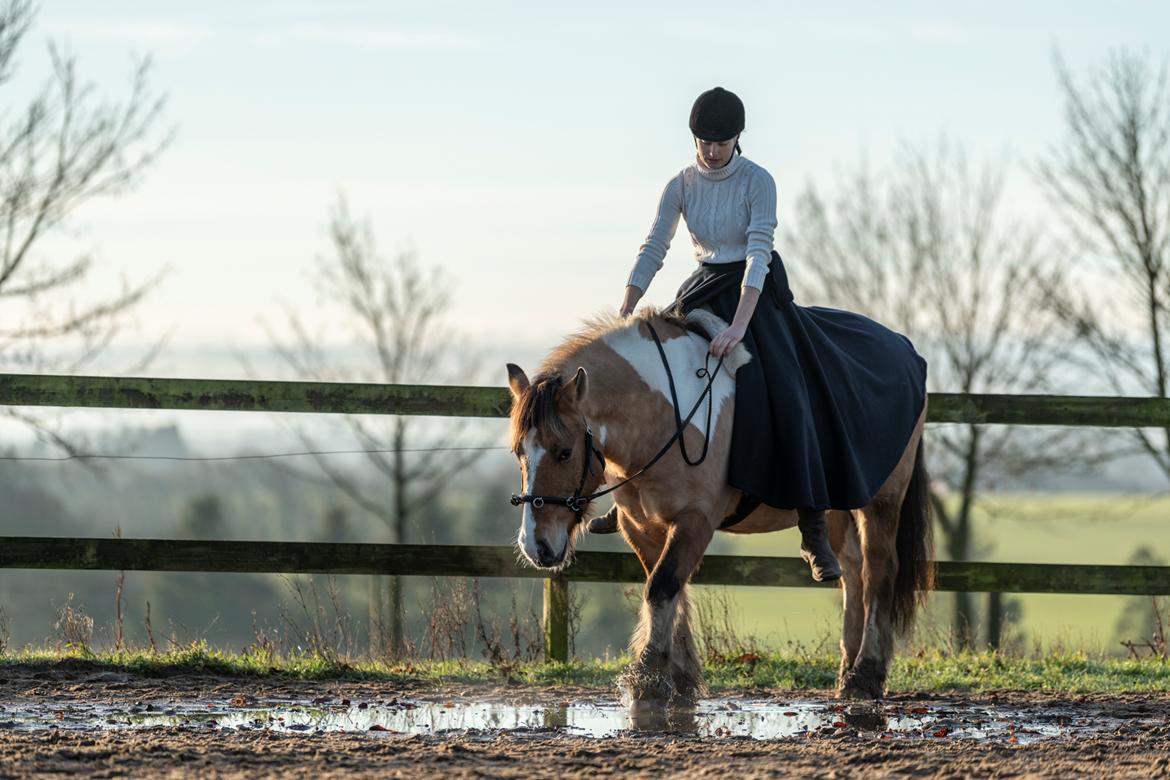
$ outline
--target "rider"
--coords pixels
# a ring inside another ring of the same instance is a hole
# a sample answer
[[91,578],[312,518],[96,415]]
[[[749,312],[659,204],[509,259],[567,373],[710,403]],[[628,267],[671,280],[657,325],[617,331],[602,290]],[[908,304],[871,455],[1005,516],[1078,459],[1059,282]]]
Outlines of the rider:
[[[800,365],[789,365],[790,336],[775,310],[792,301],[779,257],[773,251],[777,201],[774,179],[764,168],[742,156],[738,139],[745,126],[745,110],[740,98],[719,86],[700,95],[693,105],[689,122],[696,149],[696,160],[668,182],[659,202],[656,218],[629,277],[619,312],[629,316],[661,266],[682,215],[686,220],[700,268],[679,290],[683,310],[704,306],[731,324],[711,340],[710,353],[719,358],[744,340],[754,359],[737,373],[737,395],[729,483],[762,502],[781,508],[797,508],[802,539],[801,550],[816,581],[839,579],[842,571],[828,541],[825,511],[831,505],[819,459],[816,429],[782,419],[789,413],[800,415],[786,397]],[[781,452],[794,449],[804,464],[793,470]],[[807,394],[819,389],[801,381],[799,389]],[[765,304],[757,307],[762,293],[766,293]]]

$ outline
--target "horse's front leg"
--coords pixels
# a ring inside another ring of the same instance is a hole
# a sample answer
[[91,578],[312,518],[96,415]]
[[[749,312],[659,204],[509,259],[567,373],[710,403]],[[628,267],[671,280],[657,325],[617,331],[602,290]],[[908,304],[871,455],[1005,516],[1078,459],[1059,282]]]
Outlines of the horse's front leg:
[[621,682],[626,694],[632,701],[652,701],[666,703],[686,703],[698,696],[702,688],[702,673],[689,624],[689,609],[686,599],[686,583],[697,568],[713,534],[713,529],[702,515],[695,513],[680,518],[668,527],[662,552],[649,573],[642,601],[640,623],[631,643],[633,663]]

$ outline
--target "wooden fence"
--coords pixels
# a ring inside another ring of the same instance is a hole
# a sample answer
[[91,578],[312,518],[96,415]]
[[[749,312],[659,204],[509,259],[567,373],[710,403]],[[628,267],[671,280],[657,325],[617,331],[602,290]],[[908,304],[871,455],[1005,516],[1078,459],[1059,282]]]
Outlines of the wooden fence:
[[[492,577],[540,577],[545,579],[544,621],[547,658],[564,661],[568,652],[568,590],[570,582],[641,582],[644,575],[633,554],[578,551],[572,566],[556,576],[519,565],[512,547],[170,540],[148,539],[0,537],[0,568],[359,574]],[[510,398],[503,388],[219,380],[97,377],[0,374],[0,405],[230,411],[433,415],[487,417],[506,417]],[[928,422],[1115,427],[1170,427],[1170,398],[935,394],[931,395]],[[1170,595],[1170,567],[939,562],[938,588],[945,591]],[[801,587],[831,587],[811,583],[804,562],[797,558],[708,555],[693,581],[699,584]]]

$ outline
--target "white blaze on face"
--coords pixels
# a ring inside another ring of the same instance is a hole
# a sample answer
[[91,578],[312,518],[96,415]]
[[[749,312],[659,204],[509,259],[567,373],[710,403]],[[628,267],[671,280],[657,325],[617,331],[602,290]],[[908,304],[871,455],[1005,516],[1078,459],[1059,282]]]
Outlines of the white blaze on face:
[[[523,447],[525,459],[522,470],[523,480],[522,489],[524,493],[532,493],[539,464],[546,452],[535,440],[535,431],[530,431],[525,437]],[[536,546],[536,525],[533,506],[530,502],[523,504],[522,517],[518,540],[518,546],[523,550],[526,557],[534,563],[538,561]]]

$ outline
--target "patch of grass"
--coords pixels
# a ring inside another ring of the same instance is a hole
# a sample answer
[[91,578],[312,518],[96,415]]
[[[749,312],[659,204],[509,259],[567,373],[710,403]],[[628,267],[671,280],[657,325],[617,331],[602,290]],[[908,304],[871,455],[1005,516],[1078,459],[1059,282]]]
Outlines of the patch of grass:
[[[926,651],[897,657],[888,683],[891,692],[970,693],[1010,690],[1061,693],[1114,693],[1170,691],[1170,662],[1158,659],[1120,659],[1074,652],[1027,657],[990,653],[950,653]],[[219,675],[314,680],[373,680],[424,683],[498,683],[503,679],[498,668],[485,661],[337,662],[320,656],[300,655],[276,659],[266,656],[226,653],[199,642],[165,653],[134,651],[105,652],[42,650],[0,654],[0,669],[7,665],[78,665],[119,669],[150,677],[201,673]],[[834,688],[838,661],[834,655],[792,652],[786,653],[747,654],[706,664],[705,672],[709,688],[715,693],[729,693],[744,689],[821,690]],[[523,663],[509,668],[508,682],[534,686],[571,685],[590,687],[611,687],[629,659],[601,660],[595,659],[556,663]]]
[[811,656],[780,653],[767,653],[761,654],[747,653],[736,658],[723,661],[710,661],[705,664],[705,675],[708,686],[712,691],[728,691],[743,688],[775,688],[791,690],[822,689],[835,687],[838,660],[835,656],[823,655]]
[[1061,653],[1030,657],[1015,657],[989,653],[963,653],[950,655],[934,652],[899,658],[895,663],[890,683],[891,690],[908,691],[952,691],[975,692],[994,690],[1022,690],[1042,692],[1093,693],[1170,691],[1170,662],[1156,658],[1139,659],[1092,656],[1082,653]]

